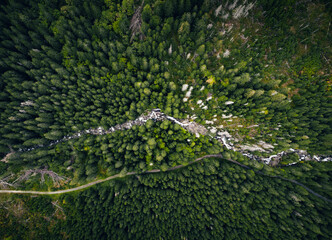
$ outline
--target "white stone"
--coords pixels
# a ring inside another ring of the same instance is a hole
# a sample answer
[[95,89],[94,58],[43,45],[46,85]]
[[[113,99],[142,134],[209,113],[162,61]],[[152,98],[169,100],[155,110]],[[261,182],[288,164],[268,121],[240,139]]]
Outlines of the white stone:
[[172,44],[171,44],[168,50],[169,55],[173,54],[172,53]]
[[227,101],[226,100],[225,105],[230,105],[234,103],[233,101]]
[[34,104],[34,102],[30,100],[26,100],[28,101],[23,102],[22,101],[20,105],[23,106],[33,106]]
[[189,98],[191,95],[191,91],[188,91],[185,96],[185,97]]
[[189,85],[187,84],[183,84],[182,87],[182,91],[186,91]]
[[227,48],[226,50],[223,54],[224,59],[225,58],[228,58],[230,56],[230,52]]
[[218,132],[218,135],[228,137],[226,138],[231,138],[232,136],[226,131],[224,132]]
[[234,115],[231,115],[233,114],[227,115],[222,114],[222,118],[225,119],[230,118]]

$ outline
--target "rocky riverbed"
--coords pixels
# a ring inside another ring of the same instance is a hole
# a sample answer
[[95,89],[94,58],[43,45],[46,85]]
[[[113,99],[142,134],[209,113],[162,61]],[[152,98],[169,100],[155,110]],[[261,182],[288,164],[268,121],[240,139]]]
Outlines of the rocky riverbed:
[[[177,119],[161,112],[160,109],[154,109],[137,118],[137,119],[128,121],[122,124],[119,124],[106,130],[102,127],[92,128],[74,133],[74,134],[66,136],[59,140],[52,141],[46,145],[39,145],[29,148],[19,149],[20,152],[27,152],[39,148],[52,146],[62,142],[81,137],[87,134],[96,135],[103,135],[112,133],[116,131],[127,130],[136,125],[137,126],[143,125],[149,120],[160,121],[169,120],[175,124],[179,124],[183,128],[199,137],[201,135],[209,135],[219,141],[228,149],[238,152],[251,159],[259,161],[272,166],[277,166],[283,156],[293,153],[297,154],[299,157],[299,161],[293,163],[289,163],[288,166],[296,164],[301,161],[332,161],[332,156],[318,155],[311,155],[306,152],[308,151],[302,150],[288,149],[287,151],[283,151],[279,153],[270,155],[269,157],[265,157],[254,155],[249,151],[266,151],[266,149],[270,149],[274,146],[264,142],[260,142],[261,147],[254,145],[245,145],[235,146],[232,142],[236,139],[225,130],[213,132],[204,126],[189,119]],[[7,161],[8,155],[4,158]],[[215,134],[215,137],[211,136]],[[12,152],[8,154],[14,153]]]

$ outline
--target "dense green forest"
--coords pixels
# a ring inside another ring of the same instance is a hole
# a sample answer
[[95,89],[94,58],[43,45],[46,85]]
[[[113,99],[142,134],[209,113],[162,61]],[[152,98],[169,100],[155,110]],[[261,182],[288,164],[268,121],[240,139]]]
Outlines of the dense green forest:
[[[9,210],[2,221],[2,227],[0,233],[4,236],[13,236],[13,239],[167,239],[323,239],[331,239],[331,205],[312,195],[302,188],[280,180],[262,176],[227,162],[222,162],[218,159],[208,159],[203,162],[172,172],[141,175],[108,182],[95,188],[72,194],[61,195],[55,198],[45,197],[22,197],[18,198],[2,199],[5,207],[13,206],[24,207],[18,214],[18,210]],[[332,165],[327,169],[323,170],[326,179],[330,179]],[[61,209],[50,203],[61,204]],[[319,179],[306,179],[315,183]],[[27,223],[22,219],[30,219]]]
[[[70,188],[119,174],[120,178],[74,193],[52,196],[0,195],[0,238],[7,239],[298,239],[332,239],[331,205],[302,187],[282,178],[296,180],[328,199],[332,199],[332,162],[303,161],[296,153],[283,156],[276,166],[270,166],[230,149],[217,139],[215,128],[235,136],[234,145],[255,145],[263,142],[269,143],[272,149],[264,152],[254,151],[257,156],[266,156],[290,149],[304,150],[312,155],[332,157],[331,26],[332,3],[324,0],[301,1],[291,0],[237,0],[233,1],[207,0],[105,0],[88,1],[68,0],[4,0],[0,8],[0,159],[0,189],[51,191]],[[81,134],[87,131],[103,131],[134,120],[154,109],[180,120],[198,123],[210,131],[206,134],[196,134],[169,120],[156,121],[151,119],[141,124],[107,134]],[[211,158],[186,166],[204,155],[221,153],[225,159]],[[185,167],[173,171],[167,170],[180,165]],[[161,173],[145,173],[152,170],[161,170]],[[130,172],[135,172],[135,176],[125,176]]]

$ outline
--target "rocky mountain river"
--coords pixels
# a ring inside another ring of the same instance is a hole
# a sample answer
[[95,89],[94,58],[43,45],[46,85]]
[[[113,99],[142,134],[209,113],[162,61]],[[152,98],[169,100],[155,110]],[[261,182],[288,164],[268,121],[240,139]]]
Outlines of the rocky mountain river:
[[294,165],[301,161],[319,161],[323,162],[328,161],[332,161],[332,156],[320,155],[312,155],[308,154],[306,150],[290,149],[271,155],[267,157],[258,156],[251,153],[247,149],[236,146],[232,143],[233,137],[226,131],[218,131],[214,133],[210,131],[204,126],[188,119],[177,119],[173,117],[167,115],[161,112],[160,109],[153,109],[147,113],[142,115],[136,119],[128,121],[122,124],[119,124],[106,130],[101,127],[96,128],[92,128],[74,133],[74,134],[66,136],[61,139],[53,141],[46,145],[38,145],[30,148],[20,149],[19,151],[23,152],[32,151],[37,148],[48,147],[73,139],[81,137],[86,134],[97,135],[103,135],[112,133],[116,131],[127,130],[131,128],[136,125],[138,126],[143,125],[150,119],[156,121],[170,120],[172,122],[179,125],[186,130],[194,134],[198,137],[201,135],[208,135],[212,138],[216,139],[224,145],[227,149],[239,152],[243,155],[251,159],[257,160],[269,165],[276,166],[280,161],[282,157],[288,154],[294,153],[299,156],[299,161],[291,163],[285,166]]

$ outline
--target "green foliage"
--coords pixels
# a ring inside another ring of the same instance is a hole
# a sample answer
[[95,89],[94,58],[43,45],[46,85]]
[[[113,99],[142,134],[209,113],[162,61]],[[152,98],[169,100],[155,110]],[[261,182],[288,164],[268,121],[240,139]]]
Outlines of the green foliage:
[[[74,196],[62,196],[61,199],[66,199],[63,206],[68,214],[66,221],[59,225],[59,229],[69,234],[70,238],[83,238],[106,239],[110,238],[125,239],[149,239],[153,238],[174,239],[188,238],[211,239],[238,239],[242,238],[259,239],[281,239],[330,238],[331,215],[331,206],[309,195],[300,187],[296,187],[290,183],[256,175],[253,180],[250,176],[250,172],[238,166],[224,161],[210,159],[177,171],[158,174],[141,175],[139,178],[133,177],[128,178],[126,182],[116,180],[111,187],[106,184],[95,189],[91,189]],[[77,226],[80,230],[72,232],[72,226]],[[301,200],[301,205],[296,201]]]
[[46,197],[42,196],[41,197],[37,197],[31,198],[29,197],[25,203],[26,205],[32,213],[40,213],[44,215],[51,215],[54,211],[52,203],[51,205],[52,200],[50,197],[44,196]]
[[[48,197],[26,196],[12,196],[1,196],[0,201],[1,201],[0,216],[0,238],[3,239],[59,239],[60,235],[54,228],[54,223],[59,220],[54,216],[56,212],[51,202],[52,198]],[[64,216],[58,213],[57,217]]]
[[283,156],[281,161],[280,163],[284,165],[286,165],[290,163],[294,163],[299,161],[299,158],[297,154],[288,154],[284,156]]
[[[135,171],[140,172],[152,169],[163,169],[182,164],[186,164],[204,154],[209,153],[218,153],[222,151],[221,147],[214,142],[208,142],[208,137],[201,136],[199,139],[173,124],[168,121],[156,122],[150,120],[144,125],[127,130],[118,131],[104,136],[85,136],[69,144],[62,143],[52,157],[54,161],[61,162],[61,159],[67,159],[72,155],[79,155],[76,161],[65,166],[59,170],[65,172],[68,166],[76,167],[85,167],[87,171],[73,175],[80,179],[85,176],[95,176],[98,172],[97,166],[106,168],[110,175],[118,173],[126,167],[128,172]],[[103,176],[100,171],[99,175]],[[75,152],[72,151],[73,147]]]
[[0,162],[0,176],[1,176],[6,173],[6,171],[8,167],[6,163],[2,162]]
[[[74,185],[117,174],[123,177],[132,170],[140,173],[158,168],[164,173],[124,178],[107,186],[80,193],[74,197],[65,197],[62,202],[68,219],[55,230],[45,220],[40,221],[40,212],[47,219],[52,213],[49,198],[28,199],[25,203],[31,214],[24,215],[43,230],[28,236],[25,232],[32,226],[0,207],[0,238],[21,239],[169,239],[331,239],[330,207],[303,190],[275,179],[266,179],[249,170],[211,160],[202,162],[175,172],[167,172],[169,168],[187,164],[203,155],[220,153],[223,148],[207,136],[195,137],[169,121],[157,122],[150,120],[143,126],[102,136],[88,135],[58,143],[63,137],[81,131],[101,126],[106,129],[136,118],[148,109],[160,108],[166,114],[179,118],[196,115],[198,122],[214,120],[228,130],[234,130],[243,141],[257,139],[277,144],[275,148],[305,148],[311,153],[331,154],[331,129],[332,123],[330,62],[331,54],[330,5],[315,1],[301,1],[287,0],[277,1],[259,0],[246,17],[233,18],[237,12],[244,10],[245,1],[240,1],[228,12],[229,4],[223,2],[221,14],[216,16],[219,1],[177,0],[145,0],[141,10],[142,17],[134,28],[130,27],[132,18],[143,1],[126,0],[120,1],[44,1],[34,0],[30,1],[5,1],[0,10],[0,153],[2,158],[13,149],[16,153],[8,163],[0,162],[0,177],[31,167],[47,167],[60,174],[72,177]],[[299,168],[289,167],[288,174],[331,198],[330,170],[328,165],[310,165],[305,163]],[[224,158],[237,160],[267,174],[276,170],[256,161],[249,161],[236,153],[225,151]],[[280,164],[287,164],[298,160],[296,155],[286,155]],[[258,124],[257,128],[238,127],[248,123]],[[25,187],[39,187],[32,179]],[[221,116],[234,115],[232,122]],[[37,147],[31,151],[17,150]],[[54,230],[54,236],[47,230]],[[183,91],[184,84],[189,86]]]
[[[169,1],[145,2],[142,8],[142,25],[132,41],[129,29],[130,20],[139,4],[133,1],[80,3],[74,1],[67,5],[56,2],[51,4],[32,0],[17,16],[17,6],[11,1],[3,10],[1,37],[1,90],[1,127],[0,150],[4,153],[8,143],[16,150],[25,146],[33,146],[37,139],[56,140],[74,131],[101,126],[107,128],[136,118],[147,109],[158,108],[170,115],[181,117],[185,112],[198,115],[204,120],[215,114],[222,115],[224,110],[269,125],[282,124],[279,135],[293,135],[291,141],[311,151],[326,152],[324,136],[330,134],[331,130],[328,118],[330,112],[328,104],[330,93],[327,79],[318,76],[322,69],[328,67],[324,57],[328,35],[319,32],[327,32],[328,15],[321,5],[299,4],[294,7],[293,1],[283,1],[277,4],[272,1],[260,1],[262,9],[258,8],[253,21],[271,21],[274,25],[274,30],[258,28],[257,38],[250,35],[253,27],[250,21],[241,22],[244,34],[249,35],[248,43],[244,44],[231,34],[216,34],[222,31],[219,18],[208,12],[218,6],[212,1],[200,1],[179,0]],[[296,18],[302,10],[306,10],[310,27],[319,16],[324,23],[318,31],[322,44],[306,44],[309,51],[297,57],[297,52],[303,51],[302,41],[310,37],[305,30],[289,30],[282,26],[297,26]],[[209,101],[207,108],[193,108],[191,103],[210,94],[220,102]],[[283,64],[290,62],[290,69],[284,77],[269,69]],[[183,103],[185,93],[179,86],[191,82],[195,83],[190,98]],[[283,88],[289,74],[295,82]],[[235,101],[234,105],[224,105],[222,99]],[[265,19],[261,19],[261,10],[265,10]],[[308,140],[300,139],[307,131]],[[312,110],[320,117],[314,119]],[[231,57],[224,56],[228,50]],[[31,104],[20,104],[31,100]],[[309,122],[310,128],[304,127]]]

